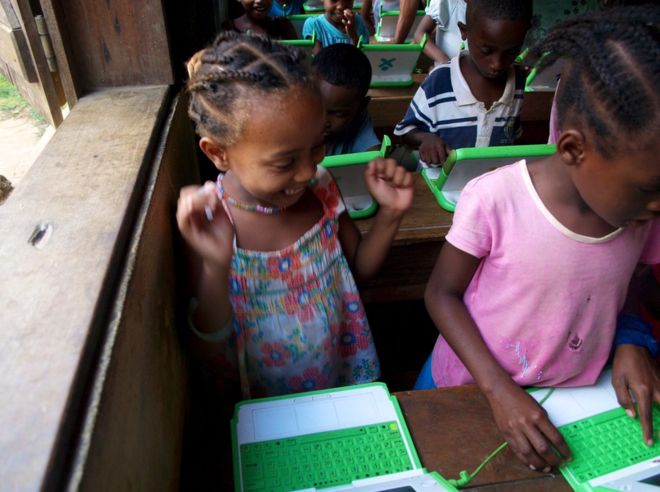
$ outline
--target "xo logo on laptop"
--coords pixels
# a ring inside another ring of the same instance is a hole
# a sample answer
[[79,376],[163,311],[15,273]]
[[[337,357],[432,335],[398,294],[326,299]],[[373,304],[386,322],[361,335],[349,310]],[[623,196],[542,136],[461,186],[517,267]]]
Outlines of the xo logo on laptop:
[[378,67],[381,71],[386,71],[394,67],[394,63],[396,59],[397,58],[381,58]]

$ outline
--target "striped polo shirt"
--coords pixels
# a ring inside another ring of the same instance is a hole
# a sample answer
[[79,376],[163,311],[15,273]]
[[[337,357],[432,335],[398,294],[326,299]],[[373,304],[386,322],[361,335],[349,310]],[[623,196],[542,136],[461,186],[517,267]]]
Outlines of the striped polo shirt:
[[[402,121],[397,124],[394,131],[394,135],[404,135],[413,130],[433,133],[439,136],[454,149],[459,148],[510,145],[521,135],[520,114],[522,107],[525,76],[521,68],[512,65],[502,97],[486,110],[484,103],[474,97],[460,69],[458,56],[432,71],[417,91]],[[467,51],[463,51],[459,56],[467,56]]]

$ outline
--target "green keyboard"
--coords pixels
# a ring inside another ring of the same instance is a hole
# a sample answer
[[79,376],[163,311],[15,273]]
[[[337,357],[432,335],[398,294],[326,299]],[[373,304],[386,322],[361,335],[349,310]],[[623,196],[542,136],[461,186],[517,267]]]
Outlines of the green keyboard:
[[[660,443],[656,440],[652,447],[647,447],[643,442],[640,424],[638,420],[629,418],[622,407],[560,427],[560,431],[572,452],[573,460],[565,466],[577,479],[581,483],[628,466],[633,465],[654,457],[660,456]],[[653,413],[653,426],[655,433],[660,427],[660,411],[654,404]]]
[[241,445],[240,450],[244,491],[287,491],[309,488],[321,488],[349,484],[354,480],[399,472],[412,469],[412,461],[407,452],[397,423],[393,421],[384,423],[294,437]]

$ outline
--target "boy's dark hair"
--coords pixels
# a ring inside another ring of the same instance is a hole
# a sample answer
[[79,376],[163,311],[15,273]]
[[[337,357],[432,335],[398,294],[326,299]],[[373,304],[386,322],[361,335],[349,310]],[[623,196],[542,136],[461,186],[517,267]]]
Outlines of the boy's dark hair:
[[521,20],[531,23],[533,9],[532,0],[468,0],[466,10],[466,17],[468,24],[474,21],[475,17],[493,19],[501,19],[514,21]]
[[310,88],[317,93],[316,81],[306,60],[306,54],[301,50],[273,41],[267,36],[226,31],[219,34],[210,46],[196,53],[187,63],[189,78],[186,86],[190,96],[188,113],[195,125],[197,133],[201,136],[212,136],[221,140],[226,145],[230,145],[239,137],[251,106],[248,101],[260,95],[280,93],[294,87]]
[[370,85],[372,74],[371,66],[367,57],[361,50],[350,44],[345,44],[340,43],[327,46],[320,50],[312,62],[320,78],[333,85],[347,87],[356,89],[359,97],[365,97]]
[[533,59],[540,59],[540,70],[560,58],[568,59],[568,67],[563,70],[556,104],[560,129],[569,116],[582,122],[592,133],[598,150],[606,157],[624,148],[643,148],[642,144],[652,143],[658,138],[660,77],[660,6],[632,6],[576,16],[556,24],[531,52]]

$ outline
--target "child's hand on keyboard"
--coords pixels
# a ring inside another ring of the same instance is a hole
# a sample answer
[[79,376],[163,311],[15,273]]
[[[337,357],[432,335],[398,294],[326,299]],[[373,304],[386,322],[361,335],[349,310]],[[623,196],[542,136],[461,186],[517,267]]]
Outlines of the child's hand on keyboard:
[[[654,436],[652,421],[652,408],[654,400],[660,404],[660,369],[645,347],[628,344],[618,346],[615,353],[612,374],[612,384],[615,390],[619,404],[626,409],[629,416],[634,417],[638,414],[642,429],[644,442],[649,446],[653,444]],[[636,413],[631,394],[632,394],[637,402],[638,412]]]
[[511,381],[487,395],[497,426],[518,459],[533,470],[549,472],[551,468],[570,458],[570,450],[559,432],[547,417],[547,412],[525,391]]

